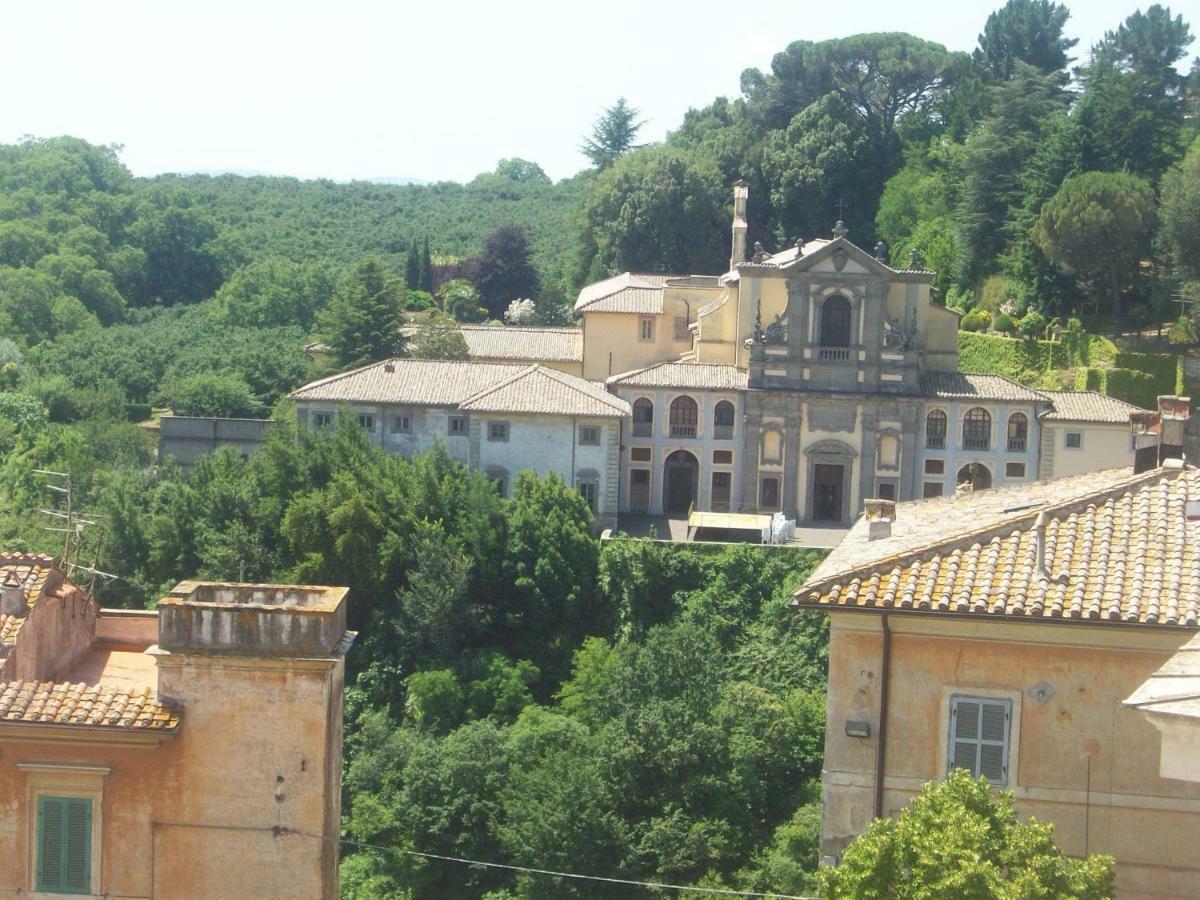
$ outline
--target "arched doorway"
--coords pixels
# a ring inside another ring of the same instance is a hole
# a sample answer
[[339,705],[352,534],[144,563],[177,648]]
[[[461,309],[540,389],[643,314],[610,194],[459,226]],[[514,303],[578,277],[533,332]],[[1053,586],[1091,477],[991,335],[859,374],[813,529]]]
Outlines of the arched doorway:
[[979,463],[971,463],[962,467],[959,471],[956,478],[956,485],[963,486],[969,484],[974,492],[992,488],[992,475],[987,466]]
[[687,513],[692,504],[697,498],[699,474],[699,462],[693,454],[684,450],[676,450],[667,457],[664,463],[664,510],[668,513]]

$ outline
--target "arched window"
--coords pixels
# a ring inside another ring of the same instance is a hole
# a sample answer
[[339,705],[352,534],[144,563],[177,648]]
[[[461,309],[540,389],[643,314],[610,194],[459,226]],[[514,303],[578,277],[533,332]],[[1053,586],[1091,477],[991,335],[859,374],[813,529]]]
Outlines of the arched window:
[[735,408],[731,402],[722,400],[715,405],[714,412],[714,437],[718,439],[729,439],[733,437],[735,421]]
[[1023,413],[1014,413],[1008,419],[1008,437],[1007,450],[1017,452],[1024,452],[1027,447],[1028,419]]
[[990,449],[991,421],[990,415],[984,408],[976,407],[969,410],[966,414],[963,421],[963,448],[970,450],[986,450]]
[[851,340],[851,308],[849,300],[841,295],[834,295],[827,298],[821,306],[819,337],[821,359],[848,359]]
[[946,445],[947,423],[947,417],[944,411],[935,409],[930,411],[927,416],[926,427],[926,449],[944,449]]
[[698,407],[696,401],[688,396],[681,396],[674,399],[670,405],[669,412],[670,436],[680,438],[693,438],[697,436],[698,416]]
[[652,401],[646,398],[639,398],[634,402],[632,411],[634,436],[651,436],[653,432],[654,409]]

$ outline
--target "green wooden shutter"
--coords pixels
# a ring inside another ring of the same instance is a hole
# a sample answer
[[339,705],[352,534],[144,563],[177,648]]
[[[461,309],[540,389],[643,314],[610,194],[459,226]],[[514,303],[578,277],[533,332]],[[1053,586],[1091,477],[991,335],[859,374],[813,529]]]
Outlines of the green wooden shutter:
[[1007,785],[1011,715],[1011,701],[974,698],[956,696],[951,698],[948,763],[948,769],[965,768],[975,777],[984,776],[994,785]]
[[88,798],[73,798],[38,796],[37,864],[36,883],[38,891],[51,891],[63,893],[90,893],[90,882],[92,801]]

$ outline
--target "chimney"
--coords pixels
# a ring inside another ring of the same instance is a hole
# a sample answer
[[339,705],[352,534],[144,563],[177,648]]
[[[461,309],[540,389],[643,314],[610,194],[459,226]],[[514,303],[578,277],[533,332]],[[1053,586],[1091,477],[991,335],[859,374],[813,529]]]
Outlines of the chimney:
[[891,536],[892,527],[896,516],[896,504],[894,500],[874,499],[865,500],[865,515],[868,525],[868,540],[873,541],[887,538]]
[[1157,399],[1157,411],[1152,413],[1145,412],[1131,413],[1130,420],[1135,456],[1135,473],[1141,473],[1161,466],[1174,468],[1181,467],[1184,461],[1184,435],[1186,424],[1190,416],[1190,398],[1173,395],[1160,395]]
[[6,572],[4,579],[0,584],[0,614],[15,616],[24,616],[27,612],[27,608],[24,588],[21,581],[11,569]]
[[734,209],[732,228],[732,240],[730,264],[730,271],[734,270],[739,263],[745,261],[746,257],[748,225],[746,217],[747,213],[748,183],[743,180],[739,180],[733,185]]

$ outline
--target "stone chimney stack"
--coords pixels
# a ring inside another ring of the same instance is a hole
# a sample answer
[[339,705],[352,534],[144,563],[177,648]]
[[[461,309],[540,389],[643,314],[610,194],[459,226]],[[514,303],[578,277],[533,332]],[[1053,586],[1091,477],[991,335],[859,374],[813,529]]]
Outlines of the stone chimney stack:
[[873,541],[887,538],[891,536],[892,526],[896,517],[896,501],[880,499],[870,499],[865,501],[865,515],[868,525],[868,540]]
[[10,569],[0,584],[0,614],[15,616],[24,616],[27,611],[26,597],[21,579]]
[[732,239],[730,265],[730,271],[734,270],[739,263],[745,261],[746,257],[748,228],[747,215],[748,183],[743,180],[739,180],[733,185],[734,209],[732,228]]
[[1173,395],[1160,395],[1157,399],[1157,411],[1153,413],[1132,413],[1130,418],[1135,454],[1135,474],[1162,466],[1182,466],[1184,458],[1184,431],[1190,415],[1190,398]]

